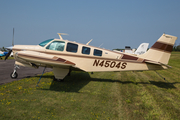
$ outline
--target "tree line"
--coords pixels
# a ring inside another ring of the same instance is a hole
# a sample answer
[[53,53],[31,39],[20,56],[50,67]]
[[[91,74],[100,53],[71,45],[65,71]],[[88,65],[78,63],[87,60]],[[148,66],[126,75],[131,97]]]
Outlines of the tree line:
[[178,45],[175,44],[173,48],[173,51],[180,51],[180,44]]
[[2,47],[1,49],[0,47],[0,51],[7,52],[9,51],[4,47]]

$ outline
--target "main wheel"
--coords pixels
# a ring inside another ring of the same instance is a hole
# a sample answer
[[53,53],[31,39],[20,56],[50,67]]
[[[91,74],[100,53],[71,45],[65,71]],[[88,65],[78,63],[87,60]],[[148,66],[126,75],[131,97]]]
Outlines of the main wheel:
[[18,76],[17,72],[14,73],[14,75],[13,75],[13,71],[10,75],[10,76],[12,79],[16,79]]

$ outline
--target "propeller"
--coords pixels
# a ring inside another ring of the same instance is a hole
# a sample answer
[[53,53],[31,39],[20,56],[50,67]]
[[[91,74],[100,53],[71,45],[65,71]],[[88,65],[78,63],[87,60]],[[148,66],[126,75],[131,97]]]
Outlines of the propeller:
[[14,27],[13,29],[13,35],[12,42],[12,46],[14,46]]
[[9,57],[12,51],[11,49],[7,54],[5,58],[5,60]]
[[4,60],[6,60],[10,55],[12,51],[12,49],[14,45],[14,27],[13,30],[13,34],[12,43],[12,47],[7,47],[7,49],[10,49],[8,53],[7,52],[6,56]]

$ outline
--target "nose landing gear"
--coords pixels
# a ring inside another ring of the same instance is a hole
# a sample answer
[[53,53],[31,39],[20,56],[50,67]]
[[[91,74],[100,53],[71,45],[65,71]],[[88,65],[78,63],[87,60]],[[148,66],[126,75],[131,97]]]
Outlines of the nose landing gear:
[[17,65],[14,66],[14,70],[10,75],[10,76],[12,79],[16,79],[18,76],[17,71],[17,67],[19,70],[19,66]]

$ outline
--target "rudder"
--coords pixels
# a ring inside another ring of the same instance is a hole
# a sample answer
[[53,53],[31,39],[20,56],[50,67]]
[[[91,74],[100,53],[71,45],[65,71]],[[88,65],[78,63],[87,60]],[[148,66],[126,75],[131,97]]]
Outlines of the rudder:
[[175,36],[164,34],[154,43],[154,45],[144,54],[139,56],[139,57],[143,57],[142,58],[158,62],[165,64],[168,64],[169,59],[174,46],[175,42],[177,39],[177,37]]

